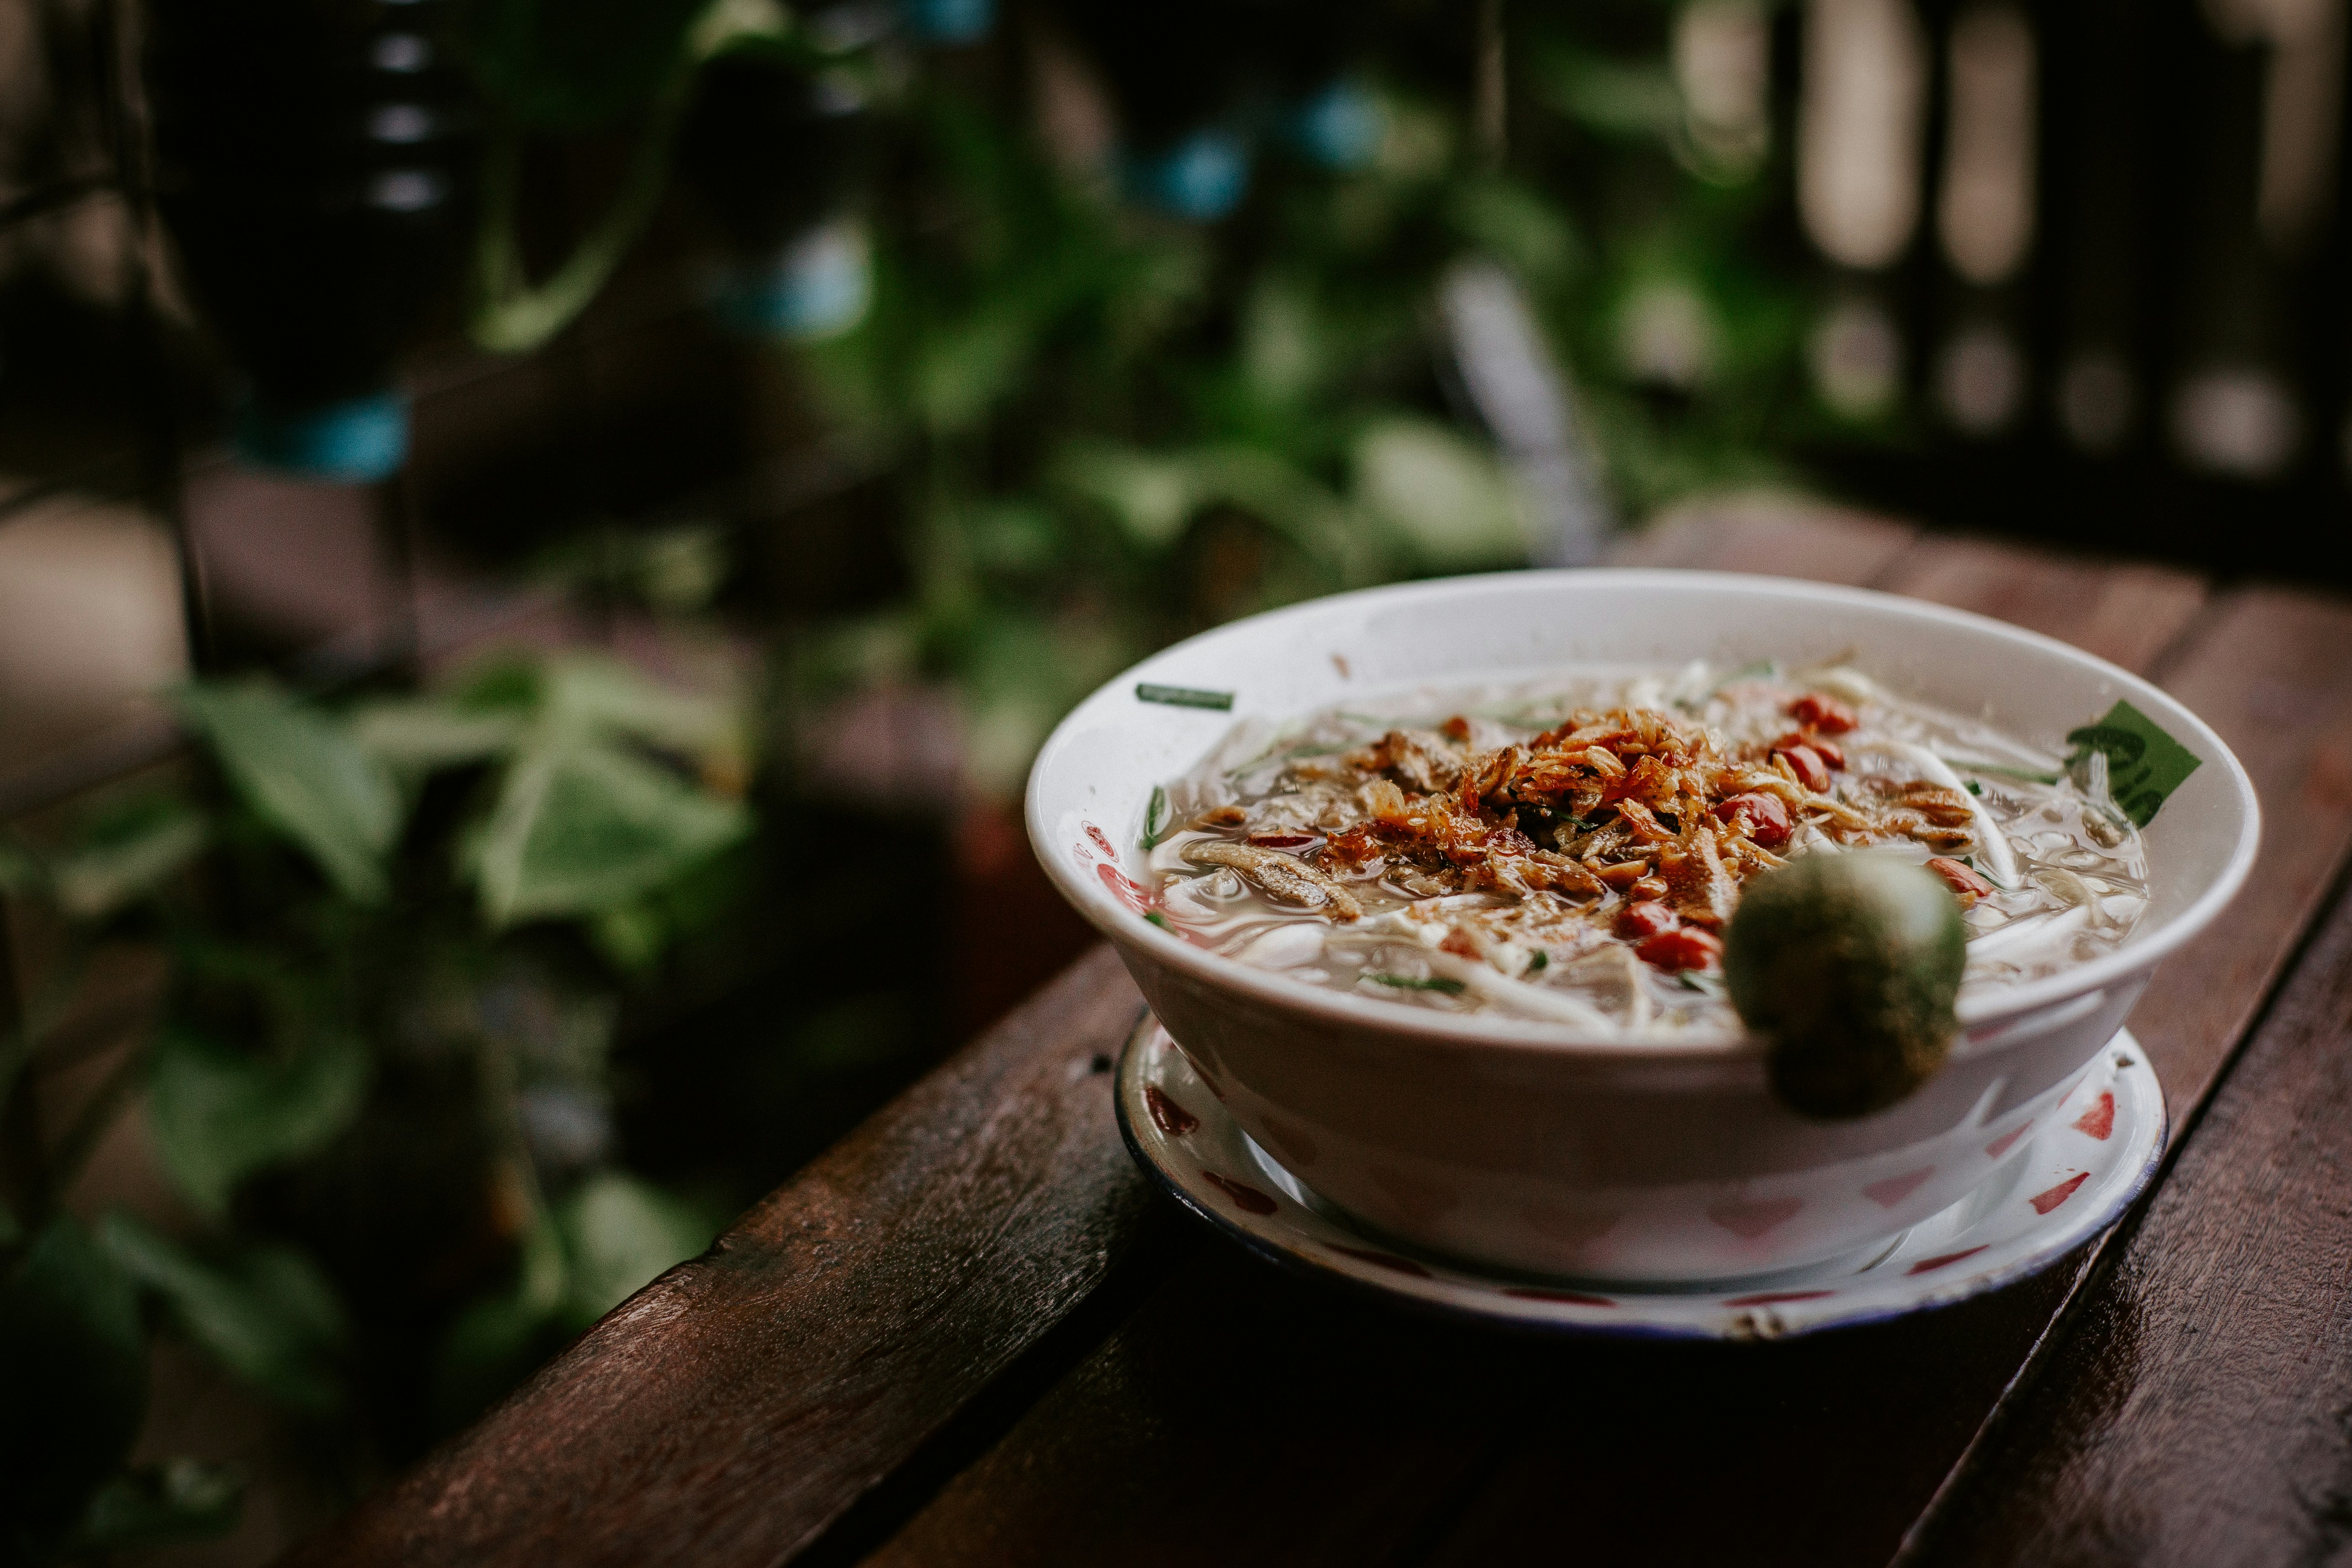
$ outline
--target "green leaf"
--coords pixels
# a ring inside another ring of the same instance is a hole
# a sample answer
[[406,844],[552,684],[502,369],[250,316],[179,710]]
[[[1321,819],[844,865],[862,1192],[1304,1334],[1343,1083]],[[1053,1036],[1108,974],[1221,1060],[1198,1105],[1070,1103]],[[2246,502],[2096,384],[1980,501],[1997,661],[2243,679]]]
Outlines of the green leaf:
[[656,746],[685,752],[699,752],[733,742],[739,725],[730,705],[707,697],[656,685],[625,663],[589,656],[569,656],[551,660],[545,668],[542,700],[544,721],[558,729],[628,736]]
[[399,830],[400,801],[389,773],[353,737],[348,727],[299,703],[273,687],[257,682],[187,688],[177,699],[182,711],[211,744],[234,788],[259,816],[300,845],[345,896],[363,903],[380,902],[387,889],[384,859]]
[[491,816],[468,844],[467,865],[493,925],[503,926],[531,918],[597,914],[621,907],[688,871],[749,832],[750,816],[740,804],[703,795],[664,769],[610,746],[575,744],[529,752],[511,766]]
[[125,1214],[116,1212],[102,1221],[99,1237],[108,1251],[134,1280],[163,1298],[181,1331],[233,1372],[289,1405],[315,1415],[331,1412],[342,1402],[344,1387],[333,1363],[346,1331],[341,1311],[331,1287],[305,1258],[287,1247],[256,1247],[221,1266],[201,1262]]
[[55,861],[50,869],[51,892],[62,911],[79,920],[95,920],[113,912],[155,889],[200,854],[209,840],[209,825],[194,807],[182,801],[160,799],[96,835],[81,847]]
[[1168,808],[1166,791],[1163,786],[1155,784],[1148,802],[1141,843],[1146,849],[1154,848],[1164,836]]
[[499,757],[515,748],[523,733],[523,722],[514,714],[470,707],[445,697],[387,700],[354,710],[351,721],[352,736],[365,752],[390,769],[415,774]]
[[238,1180],[266,1166],[317,1152],[347,1127],[361,1107],[370,1075],[364,1046],[350,1036],[327,1031],[310,1037],[302,1052],[289,1062],[277,1062],[226,1046],[184,1027],[167,1027],[156,1042],[150,1069],[150,1119],[162,1160],[195,1205],[208,1215],[222,1214]]
[[222,1536],[236,1525],[246,1479],[236,1467],[209,1464],[191,1458],[180,1458],[136,1468],[106,1482],[91,1499],[79,1531],[83,1544],[102,1551],[134,1549]]
[[1101,507],[1136,543],[1149,550],[1160,551],[1174,543],[1201,501],[1194,489],[1190,467],[1181,459],[1155,457],[1112,447],[1088,446],[1072,449],[1056,467],[1056,479],[1076,495]]
[[146,1351],[132,1283],[76,1219],[62,1215],[43,1228],[0,1294],[0,1528],[14,1535],[23,1554],[31,1555],[78,1525],[91,1495],[121,1464],[138,1431],[146,1401]]
[[1430,991],[1451,995],[1460,995],[1465,989],[1465,982],[1446,977],[1426,978],[1391,973],[1374,973],[1364,976],[1375,983],[1396,989]]
[[569,1286],[562,1310],[566,1326],[575,1331],[588,1327],[668,1268],[705,1250],[719,1227],[709,1215],[642,1181],[618,1172],[604,1172],[589,1179],[557,1212],[556,1223],[570,1261]]
[[2201,764],[2199,759],[2130,703],[2119,700],[2096,724],[2072,731],[2066,738],[2074,749],[2066,761],[2070,772],[2079,769],[2094,752],[2104,753],[2108,761],[2109,797],[2137,826],[2145,828],[2171,793]]
[[1355,485],[1358,500],[1407,540],[1423,561],[1441,572],[1524,562],[1527,544],[1523,508],[1515,488],[1491,456],[1449,430],[1428,422],[1399,418],[1384,421],[1367,429],[1354,449]]

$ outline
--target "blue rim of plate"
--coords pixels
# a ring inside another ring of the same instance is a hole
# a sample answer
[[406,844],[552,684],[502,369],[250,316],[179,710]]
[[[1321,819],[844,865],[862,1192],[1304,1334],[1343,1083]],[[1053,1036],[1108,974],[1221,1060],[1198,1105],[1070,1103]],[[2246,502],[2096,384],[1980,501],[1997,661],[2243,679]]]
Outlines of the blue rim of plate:
[[[2053,1110],[2040,1119],[2020,1155],[1958,1203],[1881,1244],[1858,1267],[1852,1258],[1751,1279],[1686,1285],[1550,1280],[1506,1275],[1420,1250],[1347,1219],[1248,1138],[1149,1012],[1128,1037],[1116,1072],[1114,1095],[1120,1134],[1140,1168],[1181,1206],[1263,1259],[1296,1275],[1334,1282],[1428,1314],[1529,1331],[1611,1339],[1764,1340],[1788,1338],[1905,1318],[2004,1288],[2042,1271],[2112,1228],[2149,1187],[2167,1151],[2168,1111],[2153,1068],[2127,1029],[2105,1045]],[[1198,1126],[1177,1134],[1150,1124],[1143,1096],[1147,1084],[1185,1091],[1179,1106]],[[1264,1187],[1210,1173],[1207,1161],[1179,1157],[1178,1142],[1195,1151],[1204,1131],[1223,1164],[1247,1161]],[[2093,1133],[2101,1096],[2109,1096],[2104,1136]],[[1251,1194],[1246,1209],[1232,1188]]]

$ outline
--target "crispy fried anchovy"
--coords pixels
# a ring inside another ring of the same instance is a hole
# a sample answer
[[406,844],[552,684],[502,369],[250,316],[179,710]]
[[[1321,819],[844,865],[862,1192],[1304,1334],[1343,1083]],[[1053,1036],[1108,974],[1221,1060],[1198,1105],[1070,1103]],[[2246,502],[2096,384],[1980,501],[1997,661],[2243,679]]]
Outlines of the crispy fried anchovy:
[[1195,865],[1228,867],[1249,880],[1272,900],[1304,909],[1325,910],[1337,921],[1353,921],[1362,917],[1362,907],[1346,888],[1325,872],[1291,856],[1253,846],[1213,840],[1187,844],[1182,858]]

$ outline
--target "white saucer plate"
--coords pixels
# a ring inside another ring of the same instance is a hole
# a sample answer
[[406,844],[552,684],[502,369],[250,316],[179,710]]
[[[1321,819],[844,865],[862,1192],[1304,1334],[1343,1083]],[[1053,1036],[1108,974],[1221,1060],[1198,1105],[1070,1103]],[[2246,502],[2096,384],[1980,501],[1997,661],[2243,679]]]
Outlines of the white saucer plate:
[[1305,1187],[1241,1130],[1157,1021],[1148,1016],[1129,1041],[1117,1077],[1120,1129],[1139,1163],[1186,1207],[1274,1263],[1375,1290],[1422,1308],[1522,1327],[1611,1337],[1741,1339],[1782,1337],[1885,1320],[1956,1302],[2032,1275],[2113,1226],[2151,1180],[2165,1148],[2167,1112],[2154,1071],[2128,1030],[2116,1035],[2054,1111],[2029,1128],[2024,1152],[1958,1204],[1856,1255],[1781,1273],[1727,1281],[1597,1284],[1511,1277],[1412,1249],[1360,1226]]

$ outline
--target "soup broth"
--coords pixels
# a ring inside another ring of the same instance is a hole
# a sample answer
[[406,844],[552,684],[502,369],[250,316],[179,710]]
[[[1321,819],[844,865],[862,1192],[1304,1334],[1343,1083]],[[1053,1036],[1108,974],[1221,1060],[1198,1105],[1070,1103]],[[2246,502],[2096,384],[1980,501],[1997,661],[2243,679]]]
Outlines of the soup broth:
[[1161,924],[1235,961],[1342,991],[1441,1011],[1487,1010],[1612,1033],[1738,1031],[1720,978],[1721,934],[1746,879],[1799,855],[1859,852],[1921,861],[1954,889],[1970,937],[1963,995],[2042,976],[2115,947],[2147,907],[2142,838],[2107,795],[2105,758],[2094,752],[2074,767],[1981,724],[1899,698],[1843,665],[1787,675],[1767,665],[1724,672],[1696,665],[1673,673],[1613,671],[1543,685],[1412,694],[1363,710],[1328,710],[1276,731],[1244,725],[1197,771],[1156,794],[1144,837]]

